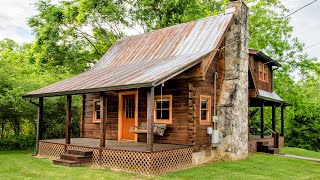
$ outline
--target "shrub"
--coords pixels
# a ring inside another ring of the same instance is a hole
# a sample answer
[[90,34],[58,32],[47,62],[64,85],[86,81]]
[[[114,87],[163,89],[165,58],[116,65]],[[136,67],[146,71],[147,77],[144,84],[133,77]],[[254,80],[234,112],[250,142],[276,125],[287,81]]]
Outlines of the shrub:
[[8,151],[15,150],[26,150],[31,149],[35,147],[35,137],[30,135],[26,135],[20,134],[22,135],[12,135],[5,139],[1,139],[0,142],[0,149],[1,151],[8,150]]

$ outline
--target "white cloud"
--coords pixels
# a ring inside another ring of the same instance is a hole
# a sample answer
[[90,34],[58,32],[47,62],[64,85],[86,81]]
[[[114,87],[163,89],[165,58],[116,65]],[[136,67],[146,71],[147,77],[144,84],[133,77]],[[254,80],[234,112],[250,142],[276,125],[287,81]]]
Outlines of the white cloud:
[[20,43],[25,42],[29,42],[33,40],[35,38],[31,35],[31,31],[29,27],[28,29],[27,22],[27,18],[28,18],[35,14],[35,10],[33,4],[37,1],[35,0],[23,0],[25,1],[17,0],[1,0],[0,3],[0,39],[7,38],[13,39],[14,40]]
[[[293,35],[299,38],[302,42],[306,44],[306,48],[307,47],[320,42],[320,2],[318,1],[292,15],[291,16],[291,20],[290,24],[294,27]],[[282,0],[282,3],[292,12],[309,3],[313,1],[310,0],[303,0],[305,1],[297,0]],[[307,49],[306,51],[310,56],[319,58],[320,60],[320,45]]]

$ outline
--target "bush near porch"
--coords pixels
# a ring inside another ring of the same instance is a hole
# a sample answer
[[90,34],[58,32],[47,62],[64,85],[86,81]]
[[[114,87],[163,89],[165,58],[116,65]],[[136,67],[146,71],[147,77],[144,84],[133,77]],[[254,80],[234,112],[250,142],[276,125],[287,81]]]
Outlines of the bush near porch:
[[[302,160],[288,158],[264,154],[251,154],[248,159],[234,162],[215,162],[192,168],[176,172],[148,177],[131,173],[111,171],[110,169],[99,169],[86,167],[72,168],[54,165],[52,162],[46,159],[40,159],[32,157],[30,151],[16,151],[6,152],[0,152],[0,179],[85,179],[214,179],[271,179],[320,179],[320,163]],[[307,154],[314,157],[318,157],[318,153],[296,148],[285,148],[285,151],[290,151],[296,154]]]

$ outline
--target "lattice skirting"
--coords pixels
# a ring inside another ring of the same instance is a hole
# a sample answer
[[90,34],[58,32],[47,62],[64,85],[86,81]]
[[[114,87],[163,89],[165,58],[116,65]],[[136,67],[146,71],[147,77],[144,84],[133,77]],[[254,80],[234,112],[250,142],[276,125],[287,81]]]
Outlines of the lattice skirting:
[[51,159],[56,159],[60,158],[60,155],[65,153],[65,145],[63,144],[54,143],[44,142],[40,141],[39,143],[39,147],[38,156],[45,157]]
[[[65,146],[64,144],[60,144],[48,142],[43,142],[39,141],[39,151],[38,155],[52,159],[56,159],[60,157],[61,154],[65,153],[65,148],[69,149],[82,150],[88,150],[93,151],[93,166],[109,167],[115,169],[143,174],[147,175],[156,174],[177,170],[190,167],[192,164],[192,147],[186,147],[178,149],[169,150],[150,153],[148,152],[141,152],[121,150],[103,149],[95,148],[70,145]],[[99,152],[101,150],[101,158]]]

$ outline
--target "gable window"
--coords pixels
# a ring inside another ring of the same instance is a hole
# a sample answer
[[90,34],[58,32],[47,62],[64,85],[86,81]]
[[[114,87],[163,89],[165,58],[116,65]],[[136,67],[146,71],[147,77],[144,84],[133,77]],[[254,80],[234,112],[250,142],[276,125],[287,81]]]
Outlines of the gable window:
[[93,100],[93,122],[99,123],[100,121],[100,100]]
[[210,125],[211,119],[211,96],[201,95],[200,96],[200,125]]
[[163,95],[161,96],[155,96],[155,102],[154,100],[155,106],[155,123],[161,123],[172,124],[172,95]]
[[261,62],[259,62],[259,80],[266,82],[268,82],[268,65],[265,64]]

